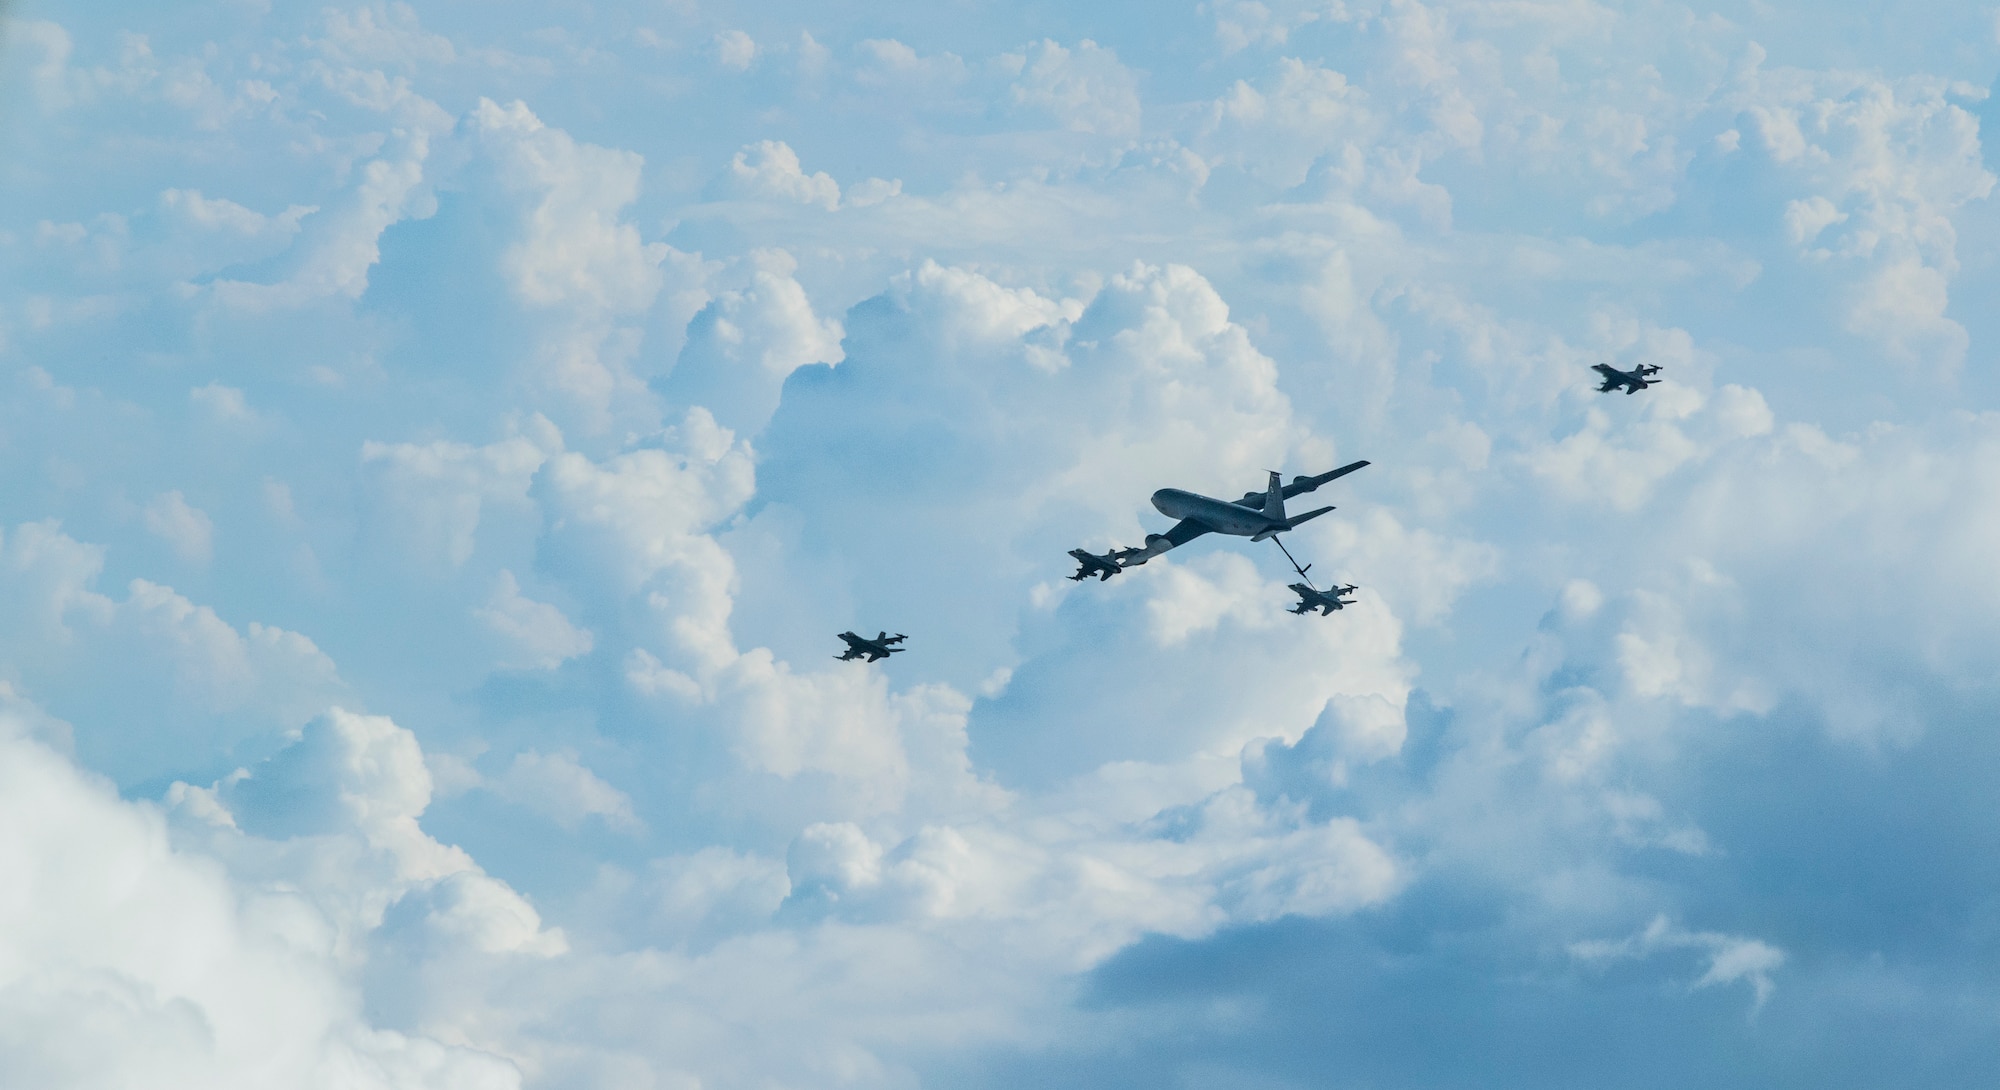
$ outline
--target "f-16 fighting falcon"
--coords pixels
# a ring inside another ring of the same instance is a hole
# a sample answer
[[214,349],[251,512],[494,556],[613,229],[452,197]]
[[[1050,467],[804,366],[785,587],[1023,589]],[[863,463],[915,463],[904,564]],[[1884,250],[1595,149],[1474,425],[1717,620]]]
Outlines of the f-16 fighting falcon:
[[1288,585],[1290,589],[1298,594],[1302,600],[1288,612],[1304,615],[1317,609],[1322,617],[1354,603],[1342,597],[1356,590],[1355,585],[1333,586],[1325,591],[1319,591],[1305,581]]
[[891,646],[905,641],[906,637],[902,634],[890,635],[885,632],[879,632],[877,637],[872,640],[849,631],[837,634],[847,645],[846,651],[835,657],[843,662],[865,657],[870,663],[907,649]]
[[1162,489],[1152,494],[1151,503],[1163,514],[1181,520],[1164,534],[1148,534],[1143,549],[1120,550],[1110,555],[1126,567],[1138,565],[1209,532],[1249,537],[1255,542],[1271,538],[1335,508],[1330,505],[1295,516],[1286,515],[1284,500],[1312,491],[1328,482],[1371,464],[1364,459],[1313,477],[1295,476],[1290,484],[1281,485],[1281,474],[1271,471],[1265,493],[1249,492],[1237,501],[1224,501],[1176,489]]
[[1659,380],[1648,381],[1648,377],[1659,372],[1661,368],[1656,365],[1640,365],[1629,372],[1619,370],[1604,363],[1593,365],[1592,369],[1600,374],[1602,382],[1595,392],[1610,392],[1623,387],[1627,396],[1656,384]]
[[1115,551],[1101,556],[1094,555],[1082,548],[1069,550],[1069,555],[1076,559],[1079,564],[1078,572],[1068,578],[1072,581],[1082,581],[1095,573],[1101,581],[1107,580],[1122,570],[1119,560],[1119,553]]

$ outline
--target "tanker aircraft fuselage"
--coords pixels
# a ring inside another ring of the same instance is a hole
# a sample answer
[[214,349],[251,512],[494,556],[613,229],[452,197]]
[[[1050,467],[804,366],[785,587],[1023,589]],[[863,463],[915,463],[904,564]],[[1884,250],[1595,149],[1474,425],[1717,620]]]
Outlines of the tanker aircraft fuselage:
[[1331,505],[1296,515],[1287,515],[1284,500],[1308,492],[1369,464],[1365,459],[1313,477],[1299,476],[1286,485],[1278,472],[1270,472],[1264,493],[1251,492],[1232,502],[1173,488],[1160,489],[1151,496],[1152,505],[1161,513],[1179,521],[1164,534],[1148,534],[1143,549],[1119,550],[1115,555],[1125,567],[1135,566],[1210,532],[1245,537],[1258,541],[1269,539],[1334,509]]

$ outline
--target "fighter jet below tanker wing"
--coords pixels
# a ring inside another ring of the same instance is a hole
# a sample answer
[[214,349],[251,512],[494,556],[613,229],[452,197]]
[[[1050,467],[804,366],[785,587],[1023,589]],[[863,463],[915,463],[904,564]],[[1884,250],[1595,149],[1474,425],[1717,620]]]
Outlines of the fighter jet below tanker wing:
[[1323,617],[1354,603],[1342,597],[1357,589],[1354,585],[1334,586],[1325,591],[1319,591],[1307,583],[1301,582],[1288,585],[1290,589],[1300,596],[1300,602],[1288,612],[1301,615],[1317,610]]
[[1119,561],[1119,551],[1115,550],[1099,557],[1081,548],[1069,550],[1068,554],[1080,564],[1076,574],[1068,578],[1072,581],[1081,581],[1094,574],[1098,576],[1100,581],[1106,580],[1122,571]]
[[891,646],[904,641],[907,637],[901,634],[890,635],[884,631],[872,640],[849,631],[837,634],[847,645],[846,651],[835,657],[844,662],[865,656],[865,661],[871,663],[907,649]]
[[1311,491],[1325,483],[1370,464],[1366,459],[1315,477],[1297,476],[1290,485],[1281,485],[1281,475],[1273,470],[1264,493],[1250,493],[1238,501],[1224,501],[1176,489],[1160,489],[1150,499],[1159,512],[1180,520],[1164,534],[1147,535],[1144,550],[1125,550],[1135,555],[1118,557],[1125,566],[1135,566],[1207,533],[1218,532],[1260,541],[1282,533],[1334,509],[1331,505],[1291,517],[1285,513],[1284,499]]

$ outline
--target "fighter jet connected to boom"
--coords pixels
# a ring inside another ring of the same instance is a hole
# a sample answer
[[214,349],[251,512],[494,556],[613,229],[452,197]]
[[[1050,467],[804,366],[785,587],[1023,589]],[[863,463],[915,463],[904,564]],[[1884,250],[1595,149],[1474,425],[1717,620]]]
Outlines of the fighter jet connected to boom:
[[1659,366],[1642,364],[1629,371],[1623,371],[1601,362],[1591,368],[1601,376],[1602,381],[1596,392],[1603,393],[1613,391],[1622,387],[1628,396],[1657,384],[1659,380],[1648,380],[1650,376],[1662,370]]
[[1109,554],[1125,567],[1136,566],[1203,535],[1220,533],[1262,541],[1288,531],[1335,508],[1331,505],[1293,516],[1286,513],[1284,500],[1313,491],[1328,482],[1371,464],[1364,459],[1317,476],[1295,476],[1290,484],[1281,484],[1281,474],[1272,470],[1264,493],[1250,492],[1237,501],[1225,501],[1173,488],[1157,490],[1150,499],[1157,511],[1180,520],[1164,534],[1147,534],[1144,549],[1128,549]]
[[1095,574],[1102,581],[1107,580],[1121,571],[1118,552],[1114,551],[1101,556],[1094,555],[1082,548],[1069,550],[1069,555],[1078,561],[1079,567],[1077,573],[1067,578],[1073,581],[1081,581]]
[[1289,588],[1300,596],[1301,601],[1287,612],[1302,615],[1317,610],[1323,617],[1354,603],[1341,596],[1353,593],[1358,588],[1354,585],[1332,586],[1326,591],[1316,590],[1308,582],[1290,583]]
[[902,634],[891,635],[883,631],[873,640],[848,631],[837,634],[847,645],[846,651],[835,657],[842,661],[849,661],[865,656],[866,661],[871,663],[907,649],[891,646],[904,641],[907,637]]

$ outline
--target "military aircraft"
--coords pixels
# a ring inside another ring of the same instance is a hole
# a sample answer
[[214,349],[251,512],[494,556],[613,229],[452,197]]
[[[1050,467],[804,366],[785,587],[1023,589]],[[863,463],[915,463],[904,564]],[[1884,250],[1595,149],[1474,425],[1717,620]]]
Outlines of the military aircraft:
[[1076,574],[1068,578],[1072,581],[1081,581],[1094,574],[1098,575],[1100,581],[1107,580],[1121,571],[1118,551],[1109,552],[1103,556],[1097,556],[1081,548],[1069,550],[1068,554],[1079,562],[1079,568]]
[[1334,586],[1325,591],[1318,591],[1307,582],[1292,583],[1288,587],[1300,596],[1301,601],[1288,611],[1302,616],[1316,609],[1324,616],[1354,603],[1341,596],[1350,594],[1357,589],[1354,585]]
[[892,636],[882,631],[872,640],[849,631],[837,634],[847,645],[846,651],[835,657],[842,661],[849,661],[866,656],[866,661],[871,663],[907,649],[890,646],[905,641],[906,636],[898,634]]
[[1629,372],[1619,370],[1604,363],[1593,365],[1592,369],[1600,374],[1602,382],[1595,392],[1610,392],[1622,387],[1628,395],[1657,384],[1658,380],[1648,381],[1648,376],[1658,373],[1662,369],[1656,365],[1640,365]]
[[1210,532],[1249,537],[1254,541],[1266,540],[1334,509],[1331,505],[1294,516],[1287,516],[1283,501],[1314,490],[1335,479],[1371,464],[1363,459],[1314,477],[1295,476],[1290,484],[1281,484],[1281,474],[1272,470],[1264,493],[1251,492],[1232,502],[1212,498],[1173,488],[1157,490],[1150,499],[1157,511],[1180,520],[1164,534],[1147,534],[1144,549],[1126,549],[1110,554],[1126,567],[1135,566]]

